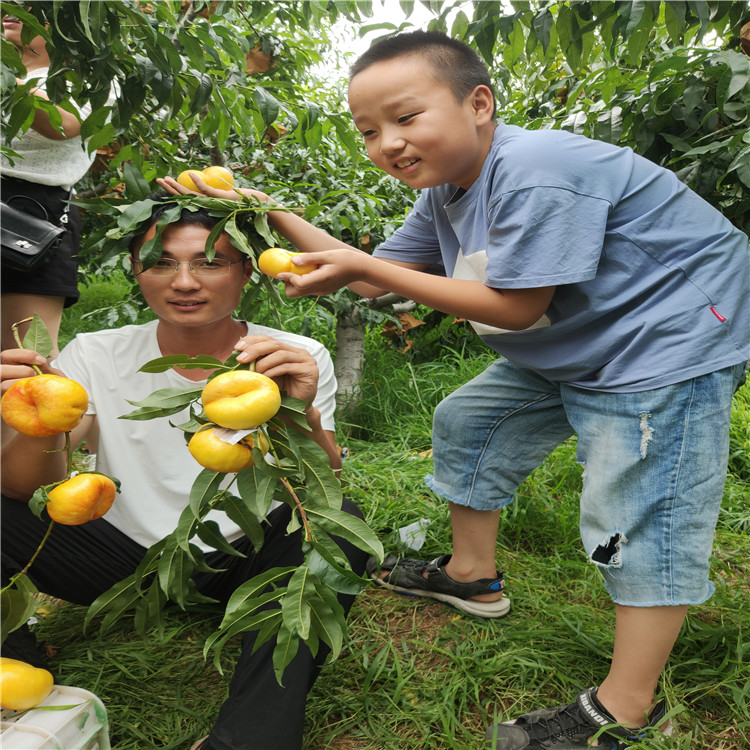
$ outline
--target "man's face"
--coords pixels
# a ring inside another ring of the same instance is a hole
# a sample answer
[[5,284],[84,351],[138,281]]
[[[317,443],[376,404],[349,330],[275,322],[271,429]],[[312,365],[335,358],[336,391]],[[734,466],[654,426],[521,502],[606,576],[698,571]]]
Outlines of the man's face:
[[[230,317],[239,303],[242,290],[253,271],[248,258],[231,245],[228,235],[222,233],[215,245],[215,258],[230,261],[238,261],[229,266],[225,274],[216,276],[205,276],[192,273],[186,262],[205,258],[205,243],[210,231],[207,227],[191,224],[171,224],[165,228],[162,235],[163,259],[171,259],[182,262],[175,274],[159,275],[147,271],[136,276],[147,303],[163,324],[187,329],[213,325]],[[156,233],[152,226],[142,238],[139,248]],[[138,249],[133,257],[138,260]]]
[[416,56],[402,56],[391,60],[375,63],[353,77],[349,86],[349,104],[356,127],[363,134],[369,157],[376,166],[413,188],[423,188],[446,184],[453,184],[468,189],[478,177],[485,155],[478,129],[488,119],[477,110],[474,92],[460,103],[446,84],[437,80],[428,62]]

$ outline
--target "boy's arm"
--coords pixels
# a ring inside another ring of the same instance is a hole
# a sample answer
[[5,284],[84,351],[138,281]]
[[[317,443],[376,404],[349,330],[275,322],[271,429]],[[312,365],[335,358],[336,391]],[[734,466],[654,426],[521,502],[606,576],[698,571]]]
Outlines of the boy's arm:
[[534,324],[548,309],[555,290],[555,286],[524,289],[495,289],[479,281],[453,279],[426,274],[409,264],[395,264],[353,249],[339,249],[296,256],[292,261],[301,264],[316,264],[321,267],[307,275],[282,274],[289,297],[328,295],[344,286],[357,287],[363,284],[394,293],[437,310],[491,326],[511,330],[523,330]]
[[[346,249],[355,252],[362,252],[355,248],[333,237],[323,230],[314,226],[298,215],[290,211],[271,211],[267,215],[270,226],[301,252],[306,253],[320,252],[332,249]],[[262,201],[271,201],[270,197],[260,191],[249,189],[226,190],[208,187],[200,176],[200,172],[191,172],[193,181],[203,194],[224,199],[237,200],[237,192],[254,197]],[[390,290],[370,284],[355,282],[349,286],[357,294],[363,297],[372,298],[380,296]],[[172,177],[157,178],[157,183],[172,194],[189,194],[194,192],[176,182]],[[417,270],[423,269],[426,265],[387,261],[396,265]]]
[[[269,224],[304,254],[292,260],[300,265],[316,264],[322,267],[306,275],[282,274],[278,277],[285,281],[287,297],[326,295],[346,286],[362,296],[375,297],[391,292],[443,312],[495,327],[511,330],[522,330],[534,324],[549,307],[555,287],[503,290],[491,288],[479,281],[459,280],[421,273],[425,266],[375,258],[340,241],[291,212],[269,211]],[[198,172],[191,172],[192,179],[202,193],[218,198],[237,199],[236,191],[211,188],[202,181]],[[187,194],[193,192],[178,184],[172,177],[156,179],[160,185],[173,194]],[[270,197],[260,191],[241,189],[242,193],[267,201]]]
[[[3,421],[2,426],[2,474],[0,483],[3,495],[26,502],[39,487],[63,479],[66,473],[66,462],[64,433],[40,439],[16,432]],[[34,351],[16,349],[3,351],[0,369],[0,388],[3,393],[18,379],[36,375],[30,364],[37,364],[43,372],[64,376],[62,372],[50,367]],[[75,447],[92,433],[95,425],[95,416],[85,414],[83,419],[71,433],[71,445]]]

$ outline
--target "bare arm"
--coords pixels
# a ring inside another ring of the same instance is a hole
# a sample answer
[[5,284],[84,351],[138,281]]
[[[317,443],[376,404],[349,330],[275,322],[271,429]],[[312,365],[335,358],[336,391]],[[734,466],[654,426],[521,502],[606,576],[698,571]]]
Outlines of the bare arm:
[[[350,250],[354,252],[362,252],[333,237],[323,230],[314,226],[298,215],[290,211],[268,211],[269,225],[301,252],[307,253],[322,252],[333,248]],[[198,172],[191,172],[192,179],[203,194],[224,199],[237,199],[237,191],[212,188],[203,183]],[[349,286],[355,293],[368,298],[378,297],[390,290],[362,282],[354,282]],[[170,177],[156,179],[158,183],[171,194],[189,194],[193,192],[178,183]],[[238,189],[238,192],[255,197],[262,201],[270,201],[269,196],[260,191],[248,189]],[[419,270],[424,268],[424,264],[413,264],[394,261],[387,261],[399,266]]]
[[[49,113],[41,109],[35,109],[34,117],[31,124],[31,128],[46,138],[53,140],[67,140],[80,135],[81,129],[81,124],[77,116],[60,107],[56,107],[62,118],[62,132],[58,131],[51,123]],[[34,88],[29,92],[35,96],[48,101],[48,95],[40,88]],[[18,84],[23,84],[22,80],[16,78]]]
[[[63,434],[42,438],[31,437],[18,433],[3,421],[2,426],[2,477],[0,483],[4,495],[26,502],[39,487],[63,479],[66,473],[65,439]],[[65,376],[62,372],[51,367],[33,351],[17,349],[4,351],[0,356],[0,388],[3,393],[19,378],[30,377],[36,374],[30,364],[37,364],[43,372]],[[85,415],[82,421],[71,433],[71,446],[75,446],[95,432],[95,416]]]
[[352,249],[303,254],[294,260],[300,263],[317,264],[321,267],[307,275],[283,274],[288,296],[293,297],[328,294],[344,286],[354,287],[354,283],[360,282],[395,293],[437,310],[495,327],[513,330],[523,330],[537,321],[549,307],[556,287],[543,287],[527,289],[495,289],[479,281],[453,279],[426,274],[408,264],[397,265]]

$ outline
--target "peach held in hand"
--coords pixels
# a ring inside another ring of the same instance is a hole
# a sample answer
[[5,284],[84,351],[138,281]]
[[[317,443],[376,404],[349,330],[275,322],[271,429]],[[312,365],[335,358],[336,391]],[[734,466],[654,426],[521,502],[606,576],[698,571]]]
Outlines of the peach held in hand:
[[262,252],[257,261],[259,269],[264,273],[276,279],[280,273],[294,273],[300,275],[308,274],[318,268],[317,264],[296,265],[292,262],[291,258],[302,253],[293,253],[281,248],[270,248]]
[[44,374],[25,378],[14,383],[4,394],[0,403],[0,410],[2,417],[8,425],[19,432],[32,437],[45,437],[69,431],[79,424],[88,406],[88,397],[86,391],[79,383],[67,378],[51,374]]
[[219,374],[210,380],[202,391],[202,403],[206,418],[220,426],[235,430],[255,428],[271,419],[279,410],[281,403],[279,388],[274,381],[262,374],[246,370],[234,370]]
[[231,189],[234,185],[234,178],[232,172],[228,169],[218,166],[212,166],[203,170],[193,169],[189,169],[184,171],[179,174],[176,180],[180,185],[194,191],[199,192],[198,188],[190,175],[190,172],[197,173],[207,186],[219,189]]

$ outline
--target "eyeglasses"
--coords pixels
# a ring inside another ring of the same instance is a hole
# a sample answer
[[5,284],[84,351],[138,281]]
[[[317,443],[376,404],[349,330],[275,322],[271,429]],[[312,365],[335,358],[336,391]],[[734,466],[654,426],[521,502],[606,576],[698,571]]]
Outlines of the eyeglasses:
[[159,276],[164,277],[176,275],[181,265],[186,264],[193,275],[204,277],[217,277],[227,275],[232,265],[239,263],[243,263],[245,259],[231,261],[215,257],[212,261],[207,258],[201,258],[188,261],[178,261],[172,258],[162,257],[153,265],[145,269],[139,260],[131,259],[132,268],[135,275]]

